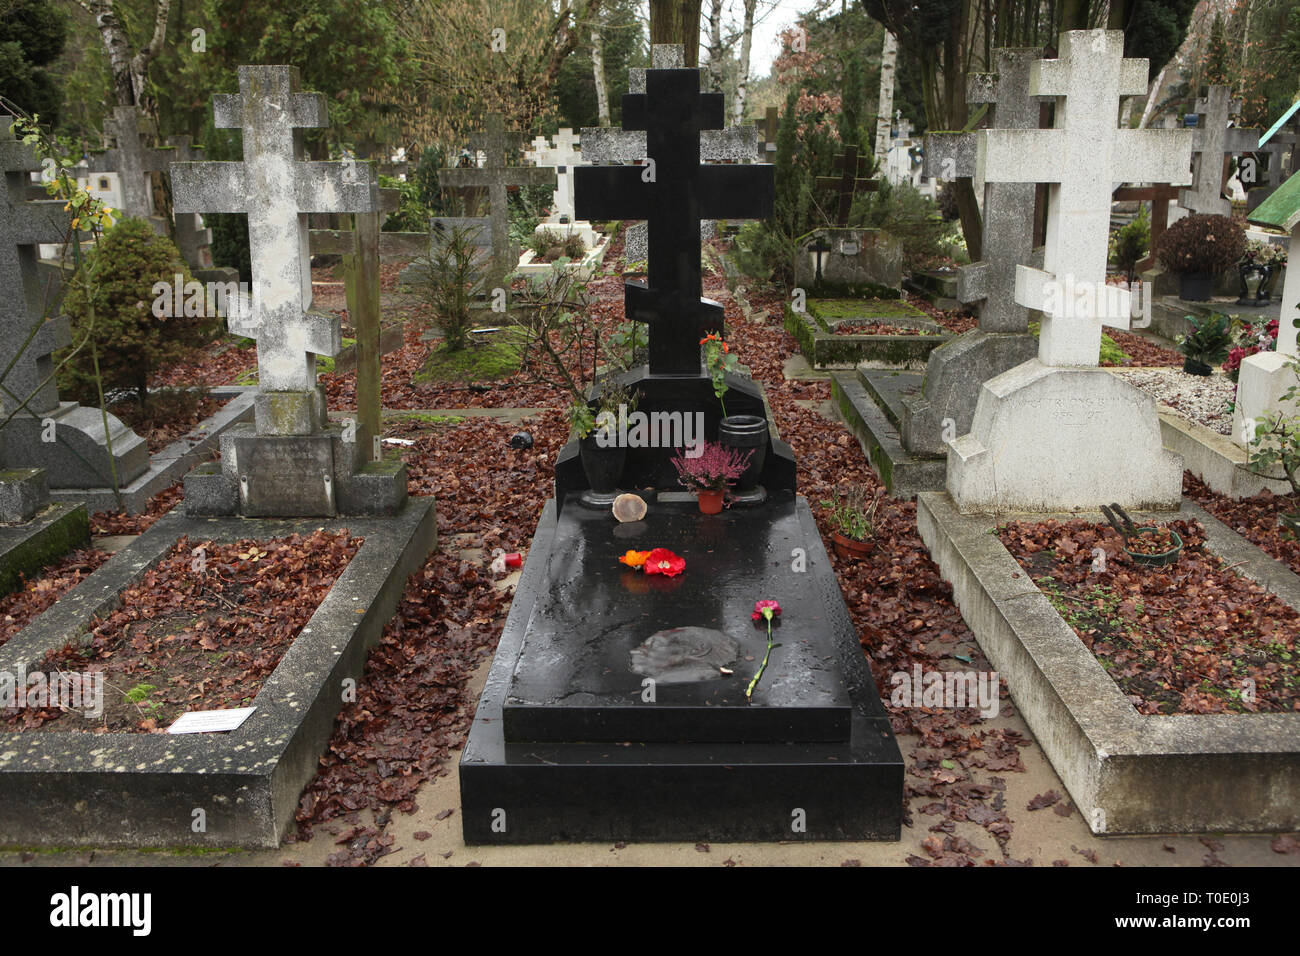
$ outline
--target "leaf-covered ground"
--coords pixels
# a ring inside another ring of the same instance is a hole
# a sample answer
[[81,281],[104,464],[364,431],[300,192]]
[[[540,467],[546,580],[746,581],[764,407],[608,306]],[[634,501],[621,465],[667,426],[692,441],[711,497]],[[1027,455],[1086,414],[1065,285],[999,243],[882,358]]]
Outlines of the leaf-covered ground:
[[1189,472],[1184,472],[1183,494],[1196,502],[1221,521],[1276,559],[1288,565],[1296,574],[1300,574],[1300,542],[1294,534],[1279,524],[1279,516],[1284,513],[1300,512],[1300,495],[1275,495],[1266,490],[1245,499],[1235,500],[1215,492]]
[[998,529],[1000,539],[1141,714],[1279,712],[1300,711],[1300,615],[1261,586],[1233,571],[1205,547],[1204,529],[1197,522],[1175,521],[1168,524],[1184,541],[1183,551],[1175,564],[1159,567],[1140,567],[1124,551],[1122,537],[1108,525],[1079,520],[1010,523]]
[[104,618],[90,623],[90,640],[47,655],[39,671],[102,672],[105,687],[103,716],[93,720],[55,708],[25,708],[0,715],[0,729],[109,732],[161,732],[184,712],[247,706],[363,542],[345,532],[318,531],[310,535],[226,544],[180,538],[165,558],[123,593],[121,604]]
[[110,553],[92,548],[73,552],[23,583],[22,587],[0,599],[0,646],[20,631],[37,616],[55,604],[57,600],[91,574],[110,557]]

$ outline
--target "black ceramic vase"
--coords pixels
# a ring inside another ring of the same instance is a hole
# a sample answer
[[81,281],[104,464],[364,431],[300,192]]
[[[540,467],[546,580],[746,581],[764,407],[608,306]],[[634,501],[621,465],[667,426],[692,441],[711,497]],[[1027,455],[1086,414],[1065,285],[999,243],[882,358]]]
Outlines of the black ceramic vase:
[[621,479],[626,457],[626,448],[620,444],[601,448],[594,432],[586,438],[580,439],[580,458],[589,487],[581,496],[584,504],[594,507],[610,507],[618,494],[618,484]]
[[745,471],[736,482],[731,494],[732,504],[758,504],[766,499],[766,493],[759,483],[765,459],[770,429],[764,417],[752,415],[732,415],[722,419],[719,428],[718,440],[720,444],[745,452],[752,452]]

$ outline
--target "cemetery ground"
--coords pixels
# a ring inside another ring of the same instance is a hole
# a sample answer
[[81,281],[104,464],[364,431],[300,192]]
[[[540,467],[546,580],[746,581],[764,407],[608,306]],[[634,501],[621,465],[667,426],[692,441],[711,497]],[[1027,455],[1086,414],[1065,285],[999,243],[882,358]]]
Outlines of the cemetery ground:
[[[1094,837],[1003,686],[997,715],[987,719],[972,709],[887,707],[905,760],[904,827],[899,843],[650,844],[466,847],[461,839],[457,762],[509,605],[517,574],[495,575],[487,568],[494,550],[526,551],[553,478],[552,464],[568,433],[561,390],[537,382],[527,368],[505,374],[490,361],[429,375],[439,336],[417,296],[396,288],[397,268],[384,267],[384,321],[402,320],[402,345],[383,359],[384,453],[407,461],[410,494],[436,497],[439,546],[410,581],[380,643],[371,651],[354,703],[345,704],[315,778],[300,798],[296,830],[279,850],[92,851],[80,848],[5,849],[0,863],[34,865],[375,865],[614,864],[747,865],[780,864],[950,866],[954,865],[1185,866],[1294,865],[1300,860],[1300,838],[1288,834]],[[878,512],[877,548],[862,562],[833,559],[843,594],[888,706],[889,675],[914,669],[991,671],[918,534],[916,503],[886,497]],[[785,303],[773,294],[732,294],[717,269],[706,274],[704,293],[725,305],[728,340],[766,392],[781,435],[795,449],[800,487],[828,535],[819,503],[848,482],[879,486],[856,439],[835,416],[827,374],[810,369],[784,325]],[[0,644],[178,502],[179,485],[157,496],[143,515],[97,514],[91,519],[96,548],[67,557],[22,591],[0,600]],[[1184,493],[1251,542],[1300,573],[1300,545],[1277,529],[1276,514],[1297,504],[1272,495],[1231,502],[1188,477]],[[211,347],[201,362],[164,371],[155,384],[229,384],[255,368],[254,350],[228,337]],[[623,298],[616,240],[602,272],[590,285],[596,322],[607,328],[622,320]],[[1182,359],[1153,337],[1108,330],[1134,367],[1167,367]],[[354,375],[327,371],[323,375],[332,417],[346,417],[354,406]],[[317,269],[316,307],[344,311],[342,289],[328,269]],[[910,304],[953,333],[971,327],[969,315],[945,313],[913,298]],[[155,576],[158,593],[184,592],[187,571],[179,566]],[[1183,594],[1177,613],[1196,615],[1213,608]],[[510,438],[522,430],[533,436],[531,448],[512,448]],[[1294,681],[1294,652],[1290,670],[1275,669],[1260,677]],[[1157,704],[1172,692],[1146,687]],[[1088,525],[1100,541],[1108,533]]]

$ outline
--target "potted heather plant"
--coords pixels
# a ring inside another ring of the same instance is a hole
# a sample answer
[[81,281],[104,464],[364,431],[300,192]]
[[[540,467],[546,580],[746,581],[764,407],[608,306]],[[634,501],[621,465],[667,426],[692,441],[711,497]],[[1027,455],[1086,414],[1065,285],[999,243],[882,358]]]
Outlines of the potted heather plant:
[[719,443],[706,441],[700,454],[692,458],[686,450],[670,460],[679,474],[679,483],[696,492],[700,511],[706,514],[718,514],[722,509],[726,493],[731,484],[745,472],[751,453],[727,447]]
[[1246,237],[1242,227],[1225,216],[1196,214],[1187,216],[1177,221],[1164,232],[1156,244],[1156,257],[1163,266],[1180,276],[1180,298],[1189,301],[1208,301],[1212,296],[1215,277],[1236,265],[1246,252]]

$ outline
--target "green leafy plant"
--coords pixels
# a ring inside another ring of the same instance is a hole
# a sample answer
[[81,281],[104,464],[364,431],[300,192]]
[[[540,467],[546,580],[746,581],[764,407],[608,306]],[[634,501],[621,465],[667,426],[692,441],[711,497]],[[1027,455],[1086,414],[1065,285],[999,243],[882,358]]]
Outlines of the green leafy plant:
[[1186,317],[1193,331],[1179,338],[1178,347],[1182,354],[1193,361],[1208,365],[1219,364],[1226,359],[1233,344],[1232,326],[1230,317],[1221,313],[1213,313],[1200,318],[1190,315]]
[[1156,244],[1156,255],[1159,262],[1173,272],[1187,274],[1218,274],[1236,265],[1246,251],[1246,236],[1241,226],[1224,216],[1196,214],[1187,216],[1177,221],[1164,232]]
[[[1249,447],[1249,464],[1258,472],[1265,473],[1274,468],[1280,466],[1294,493],[1300,494],[1300,414],[1289,415],[1279,410],[1256,419],[1254,438]],[[1287,364],[1296,377],[1296,384],[1291,385],[1281,397],[1281,404],[1293,407],[1300,401],[1300,360],[1293,358]]]
[[852,485],[847,491],[837,493],[834,499],[821,501],[822,507],[827,509],[828,520],[839,533],[854,541],[863,541],[874,534],[874,517],[880,501],[880,495],[869,497],[866,485]]
[[614,362],[625,371],[647,361],[648,339],[648,327],[646,323],[628,320],[619,324],[613,333],[607,338]]
[[728,372],[734,372],[738,364],[738,358],[730,352],[729,345],[717,333],[710,333],[699,341],[704,350],[705,366],[711,379],[713,390],[721,405],[723,418],[727,417],[724,396],[728,388],[725,377]]
[[139,683],[128,690],[123,696],[126,701],[135,705],[146,713],[151,714],[164,706],[161,702],[150,700],[149,696],[157,689],[154,685],[147,683]]
[[1146,255],[1150,242],[1150,225],[1145,206],[1141,206],[1137,215],[1132,221],[1114,232],[1111,237],[1111,256],[1117,267],[1124,271],[1130,284],[1133,282],[1136,265]]

